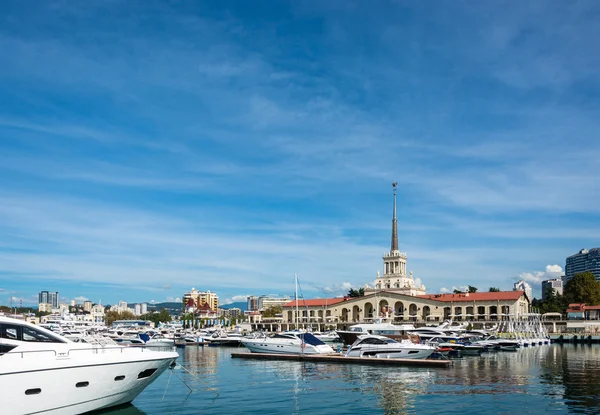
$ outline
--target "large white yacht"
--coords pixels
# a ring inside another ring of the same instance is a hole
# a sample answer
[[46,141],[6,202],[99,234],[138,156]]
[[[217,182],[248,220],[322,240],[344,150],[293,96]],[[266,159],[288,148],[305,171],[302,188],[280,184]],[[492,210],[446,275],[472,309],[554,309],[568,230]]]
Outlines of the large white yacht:
[[309,333],[299,332],[285,332],[278,333],[270,337],[264,335],[260,335],[254,338],[243,338],[241,341],[244,346],[254,353],[294,354],[321,354],[334,353],[333,348]]
[[414,325],[410,324],[394,325],[393,323],[377,321],[372,323],[365,323],[353,325],[349,327],[349,330],[337,330],[336,332],[345,344],[352,345],[357,340],[359,336],[368,334],[383,335],[391,338],[398,339],[405,338],[409,331],[415,330]]
[[146,349],[73,342],[46,329],[18,320],[0,316],[0,390],[5,397],[10,398],[10,404],[6,403],[1,410],[3,415],[42,414],[78,414],[131,402],[140,393],[176,360],[178,353],[171,351],[165,352]]
[[386,336],[374,335],[363,335],[358,338],[345,354],[346,357],[383,358],[424,359],[428,357],[437,349],[433,346],[422,344],[415,344],[408,340],[397,341]]

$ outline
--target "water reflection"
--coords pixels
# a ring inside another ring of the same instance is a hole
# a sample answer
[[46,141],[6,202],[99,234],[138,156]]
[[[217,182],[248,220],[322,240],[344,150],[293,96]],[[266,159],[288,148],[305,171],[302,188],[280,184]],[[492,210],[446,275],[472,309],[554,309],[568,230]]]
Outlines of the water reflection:
[[549,385],[559,385],[563,387],[563,398],[567,406],[575,413],[597,413],[600,406],[600,384],[598,377],[600,370],[600,347],[596,345],[557,345],[542,359],[541,364],[547,370],[540,376],[542,382]]
[[538,414],[546,412],[596,414],[600,405],[600,383],[595,380],[596,373],[600,373],[600,346],[554,345],[524,349],[517,352],[501,352],[456,360],[453,367],[446,369],[430,369],[277,361],[231,359],[231,353],[240,350],[223,348],[189,348],[180,352],[183,357],[178,361],[190,372],[180,371],[174,372],[194,389],[192,393],[173,375],[169,385],[169,372],[164,374],[134,401],[135,406],[106,413],[111,415],[152,414],[174,413],[181,414],[196,414],[201,406],[203,415],[228,413],[319,414],[343,413],[362,414],[394,414],[413,415],[454,414],[458,412],[520,414]]

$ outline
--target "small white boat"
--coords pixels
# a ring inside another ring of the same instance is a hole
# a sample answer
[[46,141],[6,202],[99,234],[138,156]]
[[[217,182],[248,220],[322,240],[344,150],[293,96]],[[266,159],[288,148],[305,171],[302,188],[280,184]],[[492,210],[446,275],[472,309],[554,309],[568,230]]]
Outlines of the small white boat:
[[253,338],[245,338],[241,340],[242,344],[252,352],[257,353],[292,354],[323,354],[334,353],[333,348],[309,333],[297,332],[285,332],[276,334],[269,338],[263,334]]
[[415,344],[408,340],[397,341],[386,336],[374,335],[363,335],[358,338],[350,347],[345,355],[346,357],[383,358],[425,359],[431,355],[437,348],[433,346],[424,344]]

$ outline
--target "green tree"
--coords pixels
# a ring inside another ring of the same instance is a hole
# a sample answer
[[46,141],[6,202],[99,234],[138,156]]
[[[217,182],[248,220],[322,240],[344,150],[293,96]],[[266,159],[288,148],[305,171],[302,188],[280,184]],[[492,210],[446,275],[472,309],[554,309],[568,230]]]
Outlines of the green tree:
[[475,293],[479,290],[477,288],[470,285],[468,287],[468,292],[471,293]]
[[358,290],[351,288],[348,293],[348,297],[360,297],[364,296],[364,288],[360,287]]
[[588,305],[595,305],[600,304],[600,282],[597,281],[594,274],[590,272],[585,272],[576,274],[565,284],[564,291],[564,296],[567,303],[584,303]]
[[153,322],[155,326],[157,326],[162,322],[169,322],[172,320],[171,316],[167,310],[165,309],[161,309],[160,312],[154,312],[143,315],[140,317],[141,319]]
[[119,312],[117,311],[110,311],[109,309],[109,311],[105,313],[105,323],[108,327],[109,326],[114,322],[118,320],[132,320],[136,319],[136,317],[132,312],[128,311]]
[[283,310],[282,311],[282,306],[274,306],[264,310],[262,313],[262,317],[276,317],[277,315],[281,315]]
[[489,292],[500,292],[500,289],[497,287],[490,287],[489,290]]

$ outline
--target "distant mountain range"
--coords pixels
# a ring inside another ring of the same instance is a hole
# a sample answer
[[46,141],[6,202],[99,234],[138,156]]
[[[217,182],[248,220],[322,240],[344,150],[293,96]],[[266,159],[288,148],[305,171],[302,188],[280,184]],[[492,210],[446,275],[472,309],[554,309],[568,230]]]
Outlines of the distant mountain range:
[[176,310],[181,311],[183,307],[183,303],[181,302],[161,302],[163,303],[148,304],[148,309],[153,310],[159,311],[163,309],[174,310]]
[[228,304],[218,306],[223,309],[239,308],[240,309],[243,311],[247,311],[247,302],[236,302]]

